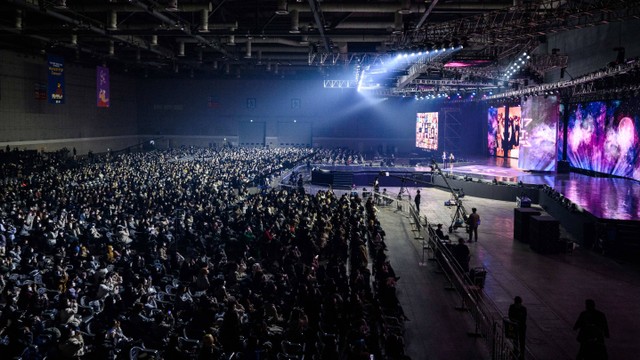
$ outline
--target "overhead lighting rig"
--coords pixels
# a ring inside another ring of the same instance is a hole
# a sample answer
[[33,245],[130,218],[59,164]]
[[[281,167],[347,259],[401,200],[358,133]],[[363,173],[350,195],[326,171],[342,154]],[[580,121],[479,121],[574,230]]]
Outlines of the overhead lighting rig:
[[519,72],[521,69],[525,67],[531,57],[531,56],[525,52],[520,56],[519,56],[517,60],[510,64],[502,78],[505,80],[509,80],[512,76]]

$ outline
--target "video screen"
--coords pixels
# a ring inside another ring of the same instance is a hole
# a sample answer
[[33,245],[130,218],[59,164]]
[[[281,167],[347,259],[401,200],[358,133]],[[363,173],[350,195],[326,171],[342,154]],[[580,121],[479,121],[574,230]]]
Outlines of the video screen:
[[428,112],[426,113],[417,113],[416,120],[416,147],[419,148],[429,150],[438,150],[438,112]]
[[499,157],[518,158],[519,153],[521,118],[521,111],[520,106],[508,107],[500,106],[502,107],[490,107],[488,113],[488,142],[489,154]]
[[504,141],[503,146],[507,153],[506,157],[513,158],[519,158],[520,140],[521,130],[520,132],[521,124],[521,106],[516,106],[514,107],[508,107],[508,119],[506,122],[506,128],[503,137]]
[[488,128],[487,132],[488,142],[488,146],[489,154],[493,156],[504,156],[503,144],[503,140],[501,134],[505,133],[504,132],[504,122],[506,110],[505,107],[490,107],[488,110]]
[[556,133],[559,120],[558,105],[557,97],[553,96],[534,96],[523,101],[521,109],[521,119],[517,114],[519,112],[511,107],[509,115],[512,129],[512,152],[518,151],[518,167],[525,170],[548,171],[555,171],[556,167]]
[[559,118],[557,130],[557,142],[556,140],[557,148],[557,160],[564,160],[564,149],[565,135],[564,116],[566,109],[564,104],[558,104],[558,118]]
[[618,176],[640,180],[640,162],[637,157],[640,153],[640,145],[638,132],[640,112],[640,104],[637,98],[626,100],[599,101],[587,103],[573,104],[569,109],[569,116],[567,126],[567,159],[572,167]]

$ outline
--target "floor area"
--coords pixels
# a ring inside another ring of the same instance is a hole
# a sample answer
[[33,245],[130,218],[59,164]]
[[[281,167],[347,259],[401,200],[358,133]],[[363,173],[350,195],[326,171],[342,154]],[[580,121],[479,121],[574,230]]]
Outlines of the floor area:
[[[527,244],[513,240],[514,203],[465,196],[463,203],[467,210],[476,207],[482,219],[478,242],[468,244],[471,251],[471,267],[483,266],[488,272],[482,296],[504,316],[515,296],[521,296],[528,310],[526,359],[574,359],[578,350],[577,334],[572,328],[588,297],[595,300],[597,308],[607,315],[611,336],[607,341],[609,359],[637,359],[640,352],[640,286],[640,269],[636,265],[619,262],[579,247],[570,253],[542,255],[531,250]],[[455,309],[459,302],[457,292],[445,290],[446,279],[438,271],[436,262],[424,262],[421,242],[416,239],[407,213],[398,211],[395,206],[378,208],[380,221],[387,234],[388,255],[399,277],[398,288],[400,300],[410,321],[406,322],[406,353],[414,360],[449,359],[491,359],[491,352],[482,340],[468,335],[473,330],[474,322],[469,314]],[[431,223],[443,223],[445,228],[450,224],[454,210],[443,205],[450,197],[450,193],[432,188],[422,188],[421,214],[426,216]],[[451,234],[454,240],[459,236],[467,236],[460,227]],[[408,194],[413,198],[416,189],[411,187]]]

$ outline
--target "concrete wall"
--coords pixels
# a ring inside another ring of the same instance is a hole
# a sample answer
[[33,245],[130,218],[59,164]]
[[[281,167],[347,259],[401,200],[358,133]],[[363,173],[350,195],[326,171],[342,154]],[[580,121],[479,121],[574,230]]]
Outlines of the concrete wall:
[[[625,47],[625,58],[631,58],[640,56],[640,43],[637,39],[637,35],[640,30],[640,20],[634,20],[623,22],[614,22],[597,26],[548,35],[546,42],[537,49],[536,53],[551,54],[553,48],[560,49],[560,54],[569,54],[568,65],[563,80],[569,80],[597,70],[606,67],[610,62],[615,61],[618,53],[612,49],[619,47]],[[554,82],[560,80],[560,69],[555,69],[546,74],[545,82]]]
[[[324,89],[321,78],[305,80],[272,79],[260,80],[233,79],[218,80],[181,79],[146,79],[141,82],[138,99],[140,132],[146,136],[169,138],[176,144],[189,144],[214,143],[220,146],[224,138],[233,139],[238,138],[242,126],[251,121],[265,123],[266,145],[278,145],[278,132],[283,130],[283,123],[311,124],[313,147],[345,146],[364,152],[415,152],[415,122],[416,112],[438,111],[442,106],[452,107],[451,105],[434,101],[417,101],[412,98],[391,97],[387,99],[371,98],[352,89]],[[484,153],[486,119],[486,106],[482,104],[455,104],[460,110],[457,116],[461,123],[457,130],[465,153]]]
[[54,151],[64,147],[71,148],[76,147],[80,155],[89,151],[102,152],[109,148],[116,150],[138,143],[138,137],[136,95],[137,89],[136,80],[115,74],[111,78],[111,108],[105,109],[96,107],[96,73],[94,67],[86,68],[72,64],[70,60],[65,62],[66,102],[58,105],[50,104],[45,100],[36,100],[35,89],[38,83],[46,87],[47,78],[46,58],[20,55],[0,49],[0,147],[10,146],[22,149],[34,149],[42,151]]

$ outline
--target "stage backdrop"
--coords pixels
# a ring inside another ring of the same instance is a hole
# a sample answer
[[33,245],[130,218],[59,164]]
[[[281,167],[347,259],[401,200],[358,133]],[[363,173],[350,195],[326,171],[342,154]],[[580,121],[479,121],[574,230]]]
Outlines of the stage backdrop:
[[557,97],[553,96],[546,97],[542,96],[535,96],[527,99],[522,103],[521,112],[522,116],[521,118],[516,115],[516,110],[512,113],[510,107],[510,117],[512,125],[512,142],[515,149],[511,151],[519,151],[518,165],[522,170],[552,171],[556,171],[556,132],[559,118]]
[[558,104],[558,117],[559,119],[557,129],[557,142],[556,140],[557,148],[557,161],[565,160],[564,155],[565,131],[566,130],[564,122],[565,115],[567,110],[565,104]]
[[438,149],[438,112],[428,112],[426,113],[417,113],[416,118],[416,147],[421,149],[434,150]]
[[640,162],[637,158],[640,154],[639,132],[640,102],[638,98],[624,100],[616,100],[574,104],[569,107],[569,115],[567,127],[567,159],[572,167],[618,176],[640,180]]

